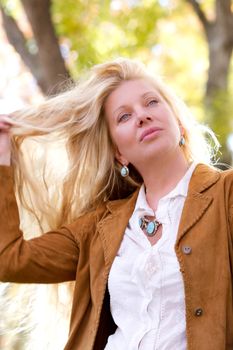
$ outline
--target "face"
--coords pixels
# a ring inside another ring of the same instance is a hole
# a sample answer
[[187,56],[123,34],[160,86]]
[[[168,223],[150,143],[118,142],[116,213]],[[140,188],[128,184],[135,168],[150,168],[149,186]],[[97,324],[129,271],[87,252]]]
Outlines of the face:
[[175,117],[170,107],[155,88],[152,83],[146,80],[141,79],[122,82],[108,97],[105,103],[105,115],[113,142],[116,147],[116,159],[123,165],[133,164],[140,173],[140,168],[150,161],[164,157],[172,153],[181,152],[179,145],[181,130]]

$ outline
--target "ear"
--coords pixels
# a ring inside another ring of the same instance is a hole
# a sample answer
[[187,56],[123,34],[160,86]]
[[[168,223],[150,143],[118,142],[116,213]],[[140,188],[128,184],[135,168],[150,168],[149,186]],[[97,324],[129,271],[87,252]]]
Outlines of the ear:
[[115,151],[115,157],[116,159],[122,166],[125,165],[127,166],[129,163],[127,159],[119,152],[118,147]]
[[185,131],[185,130],[181,123],[179,121],[179,127],[181,136],[182,135],[184,135]]

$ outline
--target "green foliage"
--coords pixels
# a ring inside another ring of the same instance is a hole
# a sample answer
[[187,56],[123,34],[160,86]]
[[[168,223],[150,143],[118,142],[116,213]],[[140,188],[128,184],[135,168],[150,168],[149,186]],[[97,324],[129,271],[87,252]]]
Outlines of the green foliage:
[[160,49],[160,54],[155,55],[154,59],[157,61],[158,70],[181,97],[193,110],[196,117],[200,120],[204,120],[204,113],[202,103],[205,92],[205,86],[207,77],[208,63],[208,50],[202,26],[190,7],[182,2],[178,2],[165,18],[161,18],[158,24]]
[[[221,94],[215,98],[212,107],[205,108],[204,100],[208,70],[208,48],[203,28],[192,7],[187,1],[171,0],[68,0],[52,0],[51,12],[57,33],[62,46],[67,65],[75,79],[86,69],[95,64],[120,56],[135,58],[139,59],[148,65],[152,72],[163,76],[166,80],[187,103],[193,111],[196,118],[210,125],[219,136],[221,143],[225,144],[226,137],[232,131],[233,127],[230,122],[232,118],[232,101]],[[22,18],[22,8],[19,0],[0,0],[15,17]],[[215,19],[215,6],[216,0],[200,0],[199,2],[208,19]],[[229,73],[229,91],[233,92],[233,64]]]
[[0,0],[0,3],[1,5],[4,9],[6,13],[12,16],[17,17],[18,13],[23,10],[20,2],[18,1],[20,0]]
[[208,63],[208,57],[207,48],[201,25],[189,6],[175,1],[166,1],[166,5],[161,6],[159,1],[145,0],[139,1],[103,0],[85,1],[65,0],[53,0],[52,13],[57,32],[61,41],[69,50],[67,63],[73,75],[76,79],[82,71],[94,64],[109,60],[118,56],[137,58],[149,65],[152,71],[162,75],[191,106],[199,119],[203,119],[204,114],[200,105],[204,94]]
[[149,0],[135,1],[116,1],[106,0],[100,1],[96,0],[92,1],[58,0],[54,0],[52,9],[53,17],[57,32],[64,44],[69,45],[70,53],[68,62],[74,76],[78,76],[79,72],[90,66],[113,58],[119,56],[136,57],[141,56],[141,60],[147,60],[152,46],[156,44],[158,39],[156,33],[156,22],[165,12],[159,5],[159,4]]

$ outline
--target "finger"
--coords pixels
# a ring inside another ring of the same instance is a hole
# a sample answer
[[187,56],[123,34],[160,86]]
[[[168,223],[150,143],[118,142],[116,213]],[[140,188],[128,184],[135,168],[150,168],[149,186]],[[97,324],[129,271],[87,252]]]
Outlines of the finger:
[[5,130],[9,130],[11,126],[10,125],[6,123],[0,122],[0,129]]
[[0,122],[9,123],[7,124],[12,124],[13,122],[9,115],[0,114]]
[[0,115],[0,123],[4,123],[6,125],[20,127],[22,124],[22,122],[15,120],[8,116],[4,115]]

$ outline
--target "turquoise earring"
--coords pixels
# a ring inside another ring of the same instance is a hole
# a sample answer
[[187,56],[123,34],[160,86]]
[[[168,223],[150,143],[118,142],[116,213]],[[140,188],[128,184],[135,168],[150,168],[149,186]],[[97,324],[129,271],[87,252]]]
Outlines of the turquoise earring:
[[179,144],[180,147],[184,146],[186,141],[185,140],[184,136],[182,135],[180,139]]
[[129,170],[127,166],[125,165],[123,165],[120,172],[122,177],[127,177],[129,174]]

